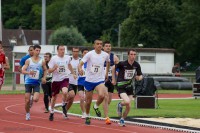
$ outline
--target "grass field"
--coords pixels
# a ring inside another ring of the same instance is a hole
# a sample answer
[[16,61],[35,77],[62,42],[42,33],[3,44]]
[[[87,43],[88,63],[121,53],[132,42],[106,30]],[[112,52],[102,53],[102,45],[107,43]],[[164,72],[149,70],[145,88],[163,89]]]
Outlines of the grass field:
[[[200,106],[200,99],[181,99],[177,100],[158,100],[159,107],[156,109],[135,109],[134,104],[134,102],[132,102],[132,106],[129,116],[134,117],[144,117],[155,118],[159,117],[172,118],[200,118],[200,112],[199,114]],[[112,117],[117,117],[116,106],[119,101],[112,101],[110,106],[109,107],[109,116]],[[81,114],[81,112],[79,104],[73,104],[69,111],[68,112],[77,114]],[[91,116],[95,116],[94,110],[92,108],[93,104],[92,103],[91,110]],[[103,111],[101,106],[100,105],[100,109],[103,115]],[[61,110],[61,108],[58,109]]]

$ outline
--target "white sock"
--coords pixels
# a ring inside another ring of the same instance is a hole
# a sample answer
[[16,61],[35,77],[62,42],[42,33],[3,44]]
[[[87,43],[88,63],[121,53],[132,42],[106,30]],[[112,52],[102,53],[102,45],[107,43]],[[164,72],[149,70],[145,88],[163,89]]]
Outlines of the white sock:
[[50,113],[54,113],[54,109],[51,109]]
[[98,107],[95,102],[94,107],[96,110]]
[[62,101],[62,106],[65,106],[66,104],[66,103]]

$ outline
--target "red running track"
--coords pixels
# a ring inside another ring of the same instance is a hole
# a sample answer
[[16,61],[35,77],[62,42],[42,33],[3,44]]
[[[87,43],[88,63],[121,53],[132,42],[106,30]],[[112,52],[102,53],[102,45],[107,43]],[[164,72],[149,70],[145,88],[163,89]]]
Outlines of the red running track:
[[[113,123],[110,125],[106,125],[103,121],[91,119],[91,125],[88,126],[84,124],[85,120],[78,117],[69,116],[69,119],[63,119],[62,115],[57,113],[55,115],[55,120],[52,122],[48,120],[49,114],[43,113],[44,109],[43,100],[42,101],[43,97],[41,94],[40,100],[38,103],[34,103],[33,107],[31,109],[31,120],[26,122],[25,118],[24,99],[24,95],[0,95],[0,133],[15,133],[13,132],[22,133],[36,132],[39,133],[48,133],[52,132],[59,133],[65,132],[63,133],[175,133],[175,131],[163,130],[158,128],[154,128],[144,127],[133,125],[128,125],[125,127],[120,127],[117,123]],[[59,103],[62,100],[58,100]],[[118,96],[114,96],[115,98]],[[161,96],[164,97],[166,96]]]

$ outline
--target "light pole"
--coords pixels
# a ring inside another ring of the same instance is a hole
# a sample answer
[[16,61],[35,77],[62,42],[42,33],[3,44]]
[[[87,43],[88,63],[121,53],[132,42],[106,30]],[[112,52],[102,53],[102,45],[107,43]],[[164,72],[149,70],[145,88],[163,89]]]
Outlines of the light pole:
[[42,28],[41,35],[41,45],[46,45],[46,0],[42,0],[42,23],[41,21],[42,25],[41,30]]
[[121,43],[121,24],[119,24],[118,37],[118,47],[120,47]]

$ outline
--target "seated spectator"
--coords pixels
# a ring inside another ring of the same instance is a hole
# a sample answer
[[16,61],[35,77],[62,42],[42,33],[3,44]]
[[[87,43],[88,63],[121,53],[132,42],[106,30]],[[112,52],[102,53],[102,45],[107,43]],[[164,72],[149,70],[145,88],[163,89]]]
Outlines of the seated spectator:
[[173,76],[180,77],[180,65],[181,64],[177,63],[173,66],[172,71],[173,74],[175,75]]

